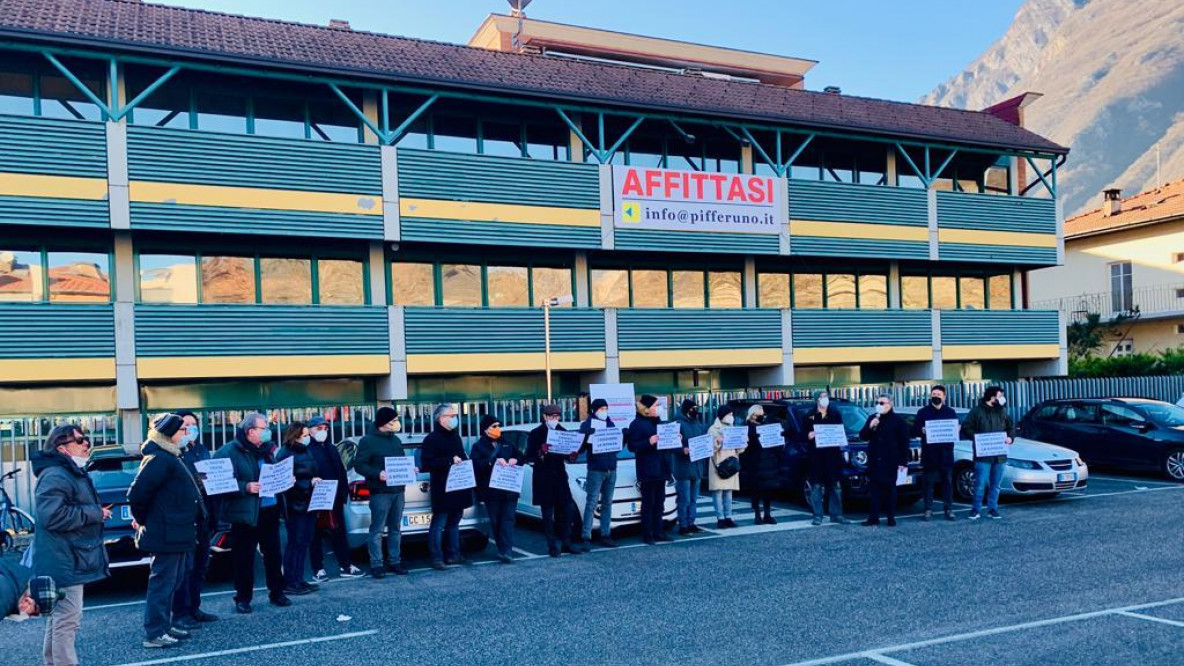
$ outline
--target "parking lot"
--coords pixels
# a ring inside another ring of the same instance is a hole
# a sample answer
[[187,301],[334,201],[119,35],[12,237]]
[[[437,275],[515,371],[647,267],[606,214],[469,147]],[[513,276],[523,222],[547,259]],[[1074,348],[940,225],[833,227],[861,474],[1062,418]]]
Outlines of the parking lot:
[[[471,557],[475,564],[439,572],[428,569],[425,549],[413,546],[408,554],[411,576],[333,581],[288,609],[272,608],[259,593],[253,616],[233,616],[226,574],[210,582],[204,608],[223,616],[176,650],[150,651],[139,649],[143,573],[123,571],[112,581],[89,590],[78,649],[86,664],[244,664],[279,658],[302,664],[565,664],[569,663],[806,665],[811,664],[887,664],[923,666],[970,664],[1179,664],[1184,656],[1184,531],[1180,512],[1184,486],[1150,478],[1094,473],[1088,491],[1063,494],[1055,499],[1006,501],[1003,521],[920,522],[916,504],[898,528],[825,525],[814,528],[800,504],[778,502],[775,525],[752,526],[750,508],[738,500],[737,529],[716,530],[709,499],[701,498],[700,524],[709,531],[655,547],[643,547],[638,534],[622,534],[618,550],[597,549],[578,557],[548,558],[537,524],[520,522],[516,565],[495,565],[491,549]],[[42,622],[0,623],[1,664],[33,664],[39,654]]]

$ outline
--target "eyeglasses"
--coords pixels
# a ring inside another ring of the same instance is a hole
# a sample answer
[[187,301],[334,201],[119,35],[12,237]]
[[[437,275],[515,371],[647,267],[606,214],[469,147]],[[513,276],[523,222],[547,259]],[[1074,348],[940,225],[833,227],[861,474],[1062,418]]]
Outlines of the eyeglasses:
[[877,404],[885,406],[890,405],[891,403],[887,401],[878,401],[878,403]]
[[65,445],[78,444],[88,448],[92,445],[89,438],[85,437],[85,436],[80,439],[75,438],[71,438],[63,441],[61,445]]

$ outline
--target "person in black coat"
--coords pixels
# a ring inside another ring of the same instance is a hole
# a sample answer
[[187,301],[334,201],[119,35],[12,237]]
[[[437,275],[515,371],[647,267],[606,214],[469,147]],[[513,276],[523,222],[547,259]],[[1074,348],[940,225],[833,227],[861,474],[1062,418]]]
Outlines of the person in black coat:
[[641,492],[641,520],[644,543],[652,546],[658,541],[669,541],[662,522],[665,503],[666,484],[673,480],[669,453],[657,449],[658,436],[657,427],[660,421],[656,396],[642,395],[637,404],[637,415],[627,429],[626,444],[635,455],[636,473]]
[[459,418],[457,412],[451,405],[441,404],[434,411],[433,430],[422,443],[421,464],[430,474],[430,495],[432,514],[429,530],[429,550],[433,568],[441,570],[448,566],[468,563],[460,551],[459,525],[465,510],[473,505],[473,489],[446,491],[448,475],[453,466],[468,459],[459,432]]
[[[173,611],[176,625],[184,629],[194,628],[199,623],[206,623],[218,620],[217,616],[201,609],[201,596],[209,564],[211,537],[217,526],[217,498],[206,494],[204,487],[199,481],[198,485],[205,511],[203,519],[199,518],[196,527],[196,544],[192,560],[192,567],[185,572],[185,580],[175,595]],[[210,459],[211,453],[202,441],[198,418],[192,411],[177,411],[177,415],[182,417],[187,434],[183,437],[181,459],[195,479],[199,478],[197,463]]]
[[952,521],[956,520],[953,510],[953,493],[954,443],[930,444],[926,438],[926,423],[935,420],[957,420],[957,413],[946,404],[946,388],[941,385],[935,385],[931,390],[930,404],[923,407],[919,410],[915,419],[912,434],[920,437],[922,442],[921,459],[923,470],[924,521],[929,522],[932,517],[934,487],[935,483],[942,483],[944,514],[946,520]]
[[780,465],[785,446],[762,447],[756,428],[766,423],[766,416],[761,405],[754,405],[749,408],[746,421],[748,428],[748,446],[740,456],[742,488],[750,494],[754,515],[754,524],[777,524],[776,520],[771,514],[772,497],[781,487]]
[[877,401],[876,414],[869,417],[860,433],[860,437],[868,442],[868,464],[867,473],[870,486],[871,512],[868,519],[861,524],[865,526],[878,526],[881,509],[886,509],[888,527],[896,526],[895,514],[897,495],[897,477],[900,470],[906,470],[909,458],[909,428],[906,420],[894,411],[892,397],[883,394]]
[[353,562],[344,523],[344,507],[348,497],[348,473],[337,448],[331,438],[330,424],[322,416],[313,416],[307,423],[312,438],[309,449],[315,460],[321,479],[337,481],[337,490],[332,511],[318,512],[310,547],[310,562],[315,582],[324,582],[330,579],[325,567],[324,556],[326,540],[333,550],[341,577],[346,578],[356,578],[364,574]]
[[809,454],[809,478],[810,490],[809,499],[813,512],[813,525],[820,525],[823,521],[824,498],[829,502],[830,516],[833,523],[848,524],[843,514],[841,485],[843,463],[843,452],[841,447],[817,447],[814,430],[815,425],[843,425],[843,420],[838,411],[829,409],[830,400],[828,392],[822,391],[816,398],[816,408],[804,419],[804,429],[806,436],[806,448]]
[[587,454],[586,497],[583,517],[580,523],[581,536],[584,542],[591,542],[596,509],[600,506],[600,522],[597,540],[603,547],[614,548],[618,546],[611,536],[612,508],[617,476],[619,451],[594,454],[590,439],[595,430],[616,428],[615,424],[608,414],[608,402],[602,398],[596,398],[590,405],[591,415],[581,423],[579,431],[585,435],[581,450]]
[[577,555],[585,551],[571,542],[572,519],[571,512],[574,503],[568,482],[566,463],[575,460],[578,454],[564,455],[551,453],[547,438],[551,430],[565,431],[560,422],[562,412],[557,405],[547,405],[543,407],[543,422],[528,434],[526,460],[533,465],[532,484],[532,502],[540,508],[543,529],[550,557],[559,557],[561,552]]
[[174,596],[185,581],[185,571],[190,568],[196,541],[196,522],[204,517],[204,506],[196,480],[181,459],[181,442],[188,434],[181,416],[169,413],[156,418],[141,451],[143,455],[139,469],[127,492],[127,498],[133,519],[137,525],[135,543],[138,549],[152,555],[144,613],[145,637],[142,644],[147,648],[168,647],[189,636],[189,632],[175,625],[173,616]]
[[309,449],[312,435],[304,422],[294,421],[288,425],[284,433],[282,446],[277,453],[277,462],[292,457],[295,482],[291,488],[283,493],[285,512],[285,523],[288,537],[283,560],[283,570],[285,581],[285,593],[289,595],[303,595],[317,590],[318,586],[304,580],[304,569],[316,521],[316,513],[309,511],[313,488],[321,479],[316,460]]
[[489,487],[494,468],[498,466],[516,466],[525,462],[525,456],[517,447],[502,438],[500,421],[492,415],[486,413],[480,421],[481,436],[473,446],[471,452],[477,483],[477,497],[485,504],[490,523],[490,530],[497,547],[499,561],[504,564],[514,563],[512,556],[516,509],[520,493]]

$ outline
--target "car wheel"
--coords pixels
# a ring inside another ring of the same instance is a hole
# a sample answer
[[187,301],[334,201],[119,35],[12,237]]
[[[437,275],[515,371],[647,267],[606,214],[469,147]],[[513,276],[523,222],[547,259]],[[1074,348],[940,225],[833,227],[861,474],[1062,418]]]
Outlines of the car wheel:
[[1175,481],[1179,481],[1184,482],[1184,449],[1174,449],[1169,451],[1165,457],[1163,469],[1167,477]]
[[954,474],[954,493],[958,499],[964,502],[970,502],[974,493],[974,469],[972,465],[966,464],[955,467]]

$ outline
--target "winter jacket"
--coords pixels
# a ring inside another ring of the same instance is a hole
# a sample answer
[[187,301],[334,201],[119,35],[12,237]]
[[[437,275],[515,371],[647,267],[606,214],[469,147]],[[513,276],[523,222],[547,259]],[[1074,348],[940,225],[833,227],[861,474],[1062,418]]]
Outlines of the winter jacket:
[[453,464],[454,456],[464,460],[468,459],[459,433],[455,430],[449,430],[437,423],[434,429],[423,441],[421,457],[422,467],[430,473],[430,490],[431,508],[433,513],[460,512],[474,504],[472,488],[450,492],[446,492],[448,474]]
[[740,457],[741,463],[741,484],[745,491],[755,491],[767,493],[780,489],[781,485],[780,463],[785,447],[781,446],[763,448],[760,444],[756,429],[757,423],[748,422],[748,446]]
[[[185,464],[194,479],[200,479],[196,463],[211,459],[211,454],[208,448],[199,441],[194,441],[182,451],[181,459]],[[199,520],[198,529],[199,534],[208,532],[216,528],[217,522],[217,508],[218,500],[217,496],[210,496],[205,493],[204,487],[199,480],[198,485],[202,498],[205,520]]]
[[58,589],[101,580],[109,576],[108,559],[103,542],[103,514],[98,495],[86,471],[78,467],[70,457],[57,451],[50,452],[38,451],[31,455],[32,468],[36,477],[35,493],[34,574],[52,577]]
[[725,479],[720,478],[716,470],[718,465],[728,458],[738,458],[745,451],[747,447],[739,449],[722,449],[721,445],[723,440],[723,429],[730,426],[722,422],[717,418],[707,432],[712,435],[714,440],[714,454],[710,459],[708,469],[709,487],[710,491],[724,490],[739,491],[740,487],[739,473]]
[[487,434],[483,436],[472,446],[471,455],[474,465],[477,484],[477,498],[482,501],[500,500],[517,501],[520,494],[503,490],[489,488],[490,481],[493,469],[499,460],[516,460],[518,465],[525,465],[526,456],[515,445],[511,444],[504,438],[493,440]]
[[0,618],[10,614],[16,614],[19,600],[26,589],[34,571],[21,563],[21,556],[15,552],[7,551],[0,558]]
[[618,466],[619,452],[593,454],[590,436],[596,429],[611,428],[616,427],[611,418],[606,417],[605,421],[600,421],[594,417],[590,417],[581,423],[579,431],[586,435],[582,448],[587,451],[587,470],[592,471],[615,471]]
[[626,443],[630,451],[635,454],[636,462],[636,473],[638,481],[672,481],[670,456],[667,451],[657,449],[657,445],[650,441],[653,436],[657,435],[657,426],[660,421],[657,417],[650,417],[638,415],[629,426],[626,437]]
[[234,440],[221,447],[212,457],[229,459],[232,464],[234,475],[239,487],[238,492],[219,495],[222,500],[219,510],[221,518],[229,523],[256,526],[262,498],[256,493],[248,493],[246,489],[248,483],[258,482],[260,474],[260,463],[269,464],[275,463],[269,445],[255,446],[247,441],[243,432],[238,429]]
[[926,470],[952,470],[954,465],[954,443],[929,444],[922,430],[928,421],[937,420],[957,420],[957,414],[954,409],[943,403],[940,409],[934,408],[931,404],[923,407],[919,410],[914,420],[912,435],[921,438],[922,444],[922,467]]
[[141,447],[142,458],[139,469],[126,494],[132,516],[139,525],[135,537],[136,546],[142,551],[154,554],[190,552],[196,548],[197,538],[196,524],[204,519],[204,506],[196,480],[180,457],[180,449],[165,437],[150,431],[149,438]]
[[860,437],[868,442],[868,477],[881,484],[896,484],[898,467],[907,466],[910,456],[909,429],[905,419],[893,410],[883,415],[878,416],[879,420],[878,426],[873,429],[870,424],[878,417],[874,414],[868,418],[860,433]]
[[809,478],[812,484],[828,484],[841,481],[844,462],[842,449],[837,447],[828,447],[818,448],[814,439],[809,438],[808,434],[814,432],[814,425],[843,425],[843,420],[837,409],[828,409],[825,415],[815,408],[804,420],[803,424],[805,447],[809,454]]
[[283,493],[285,507],[288,513],[307,513],[313,490],[312,479],[321,477],[316,460],[313,456],[308,445],[301,444],[297,441],[285,445],[280,448],[276,457],[277,463],[289,457],[293,458],[293,474],[296,481],[291,488]]
[[359,442],[353,462],[354,469],[365,478],[367,486],[372,494],[401,494],[405,492],[405,485],[388,486],[379,476],[385,469],[385,457],[406,457],[401,439],[393,433],[382,432],[372,428]]
[[328,440],[322,443],[317,443],[314,438],[308,448],[315,461],[321,478],[327,480],[334,480],[338,482],[333,511],[339,511],[343,507],[348,495],[348,474],[337,448]]
[[[556,505],[562,502],[572,502],[566,467],[568,456],[543,452],[549,430],[544,422],[528,433],[526,459],[533,464],[532,483],[532,501],[535,506]],[[560,424],[555,428],[562,431],[566,429]]]
[[[671,453],[672,473],[676,480],[683,480],[698,481],[706,476],[707,460],[703,459],[696,461],[691,461],[690,456],[682,450],[678,450]],[[679,425],[684,449],[689,448],[689,439],[706,434],[708,426],[699,420],[691,420],[686,414],[680,413],[676,417],[676,421]]]
[[[1005,432],[1008,437],[1014,439],[1015,434],[1013,421],[1002,406],[991,406],[981,401],[969,413],[962,427],[962,437],[973,442],[976,434],[1000,432]],[[983,458],[975,457],[975,461],[1004,463],[1008,457],[1004,455]]]

